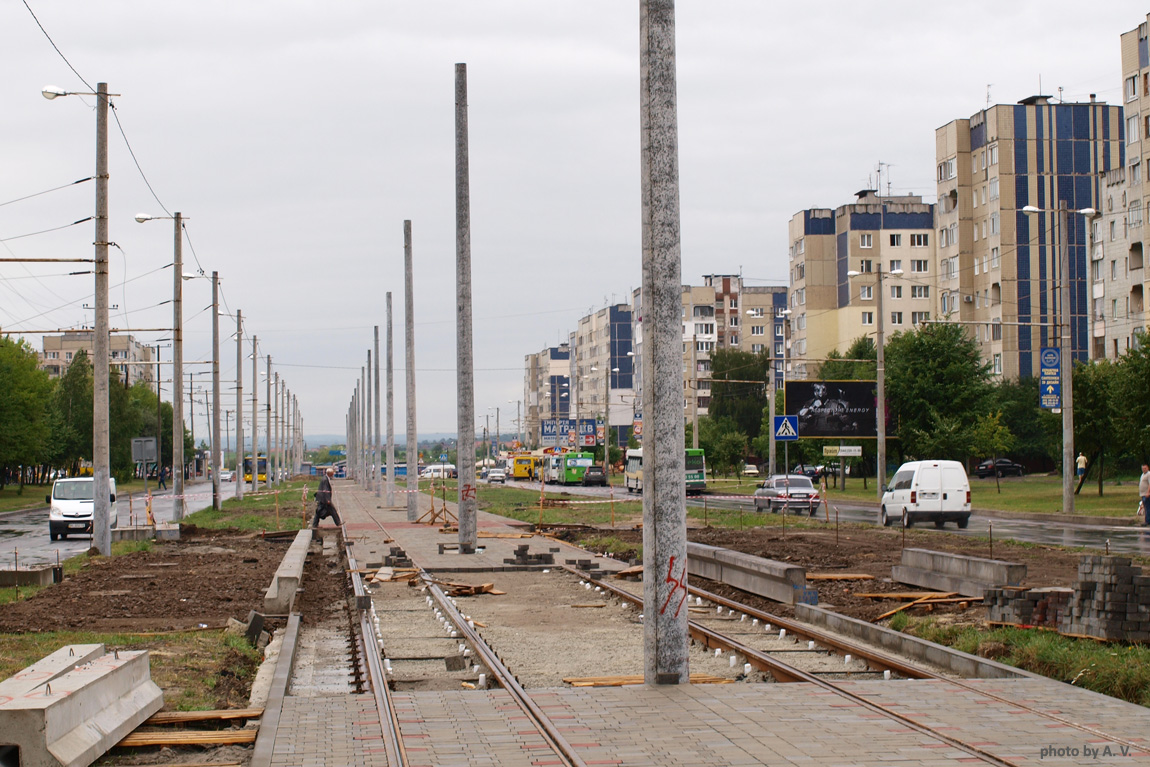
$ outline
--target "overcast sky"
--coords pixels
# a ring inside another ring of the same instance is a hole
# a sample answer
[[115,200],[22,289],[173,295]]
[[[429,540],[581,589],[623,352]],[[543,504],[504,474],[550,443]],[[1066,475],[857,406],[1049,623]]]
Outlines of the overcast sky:
[[[609,303],[627,301],[640,276],[638,3],[634,0],[393,2],[26,0],[55,43],[87,83],[108,82],[127,143],[113,121],[110,133],[110,211],[113,326],[145,329],[171,326],[171,222],[134,223],[133,214],[181,211],[188,219],[184,271],[219,270],[226,311],[243,310],[246,327],[299,398],[308,434],[342,433],[347,406],[376,325],[385,326],[385,292],[394,293],[396,434],[404,433],[403,219],[413,220],[418,421],[420,433],[455,432],[454,63],[468,64],[476,414],[500,406],[502,432],[510,432],[523,387],[523,356],[565,339],[578,318]],[[698,284],[703,273],[742,273],[750,284],[780,284],[787,277],[787,220],[800,209],[842,205],[873,181],[878,162],[889,164],[891,191],[934,197],[934,129],[991,102],[1009,104],[1040,91],[1072,100],[1121,101],[1120,34],[1145,21],[1146,7],[1128,2],[970,2],[961,4],[680,0],[676,8],[683,281]],[[92,182],[11,204],[4,203],[90,176],[94,170],[94,99],[73,97],[47,101],[39,93],[46,84],[88,91],[42,33],[22,0],[0,3],[0,240],[61,226],[93,214]],[[65,276],[83,265],[0,264],[0,327],[33,331],[91,324],[92,276]],[[91,257],[94,225],[86,224],[0,243],[2,258]],[[210,283],[185,282],[186,360],[210,359]],[[235,341],[226,342],[221,374],[235,378]],[[169,334],[139,329],[137,338],[152,344]],[[155,200],[128,152],[129,143],[156,196]]]

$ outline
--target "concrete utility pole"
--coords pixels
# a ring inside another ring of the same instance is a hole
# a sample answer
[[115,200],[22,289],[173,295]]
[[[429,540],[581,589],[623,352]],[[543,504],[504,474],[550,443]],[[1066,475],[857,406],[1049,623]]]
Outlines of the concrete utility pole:
[[243,334],[242,311],[237,308],[236,317],[237,328],[236,335],[236,406],[237,426],[236,475],[235,480],[236,484],[235,499],[242,499],[244,492],[243,467],[244,449],[243,414]]
[[406,467],[406,504],[408,521],[415,521],[418,517],[418,444],[416,418],[415,344],[413,294],[412,233],[411,220],[405,220],[403,225],[404,237],[405,283],[405,373],[406,441],[405,445]]
[[[365,396],[365,433],[366,437],[365,452],[365,464],[370,467],[366,476],[365,489],[370,492],[376,488],[376,481],[379,469],[376,463],[377,449],[372,426],[373,400],[372,381],[373,383],[372,349],[368,348],[367,357]],[[375,393],[375,399],[378,400],[378,393]]]
[[[374,410],[373,445],[373,462],[375,462],[377,451],[381,448],[380,435],[381,410],[380,393],[381,384],[380,377],[379,325],[374,328],[375,375],[374,380],[375,384],[374,397],[375,406]],[[374,493],[377,498],[381,497],[383,480],[377,470],[373,484]],[[387,311],[390,312],[390,293],[387,293]],[[390,483],[390,465],[388,465],[389,479]],[[373,415],[369,413],[369,423]],[[387,394],[390,398],[390,389]]]
[[[162,456],[162,410],[161,383],[162,377],[161,372],[162,368],[160,364],[160,345],[156,344],[155,348],[156,352],[155,379],[156,377],[157,413],[156,450],[156,457],[157,485],[163,471]],[[145,493],[146,491],[146,478],[145,480]]]
[[767,375],[768,397],[768,410],[770,414],[769,425],[769,451],[767,476],[774,476],[776,469],[776,446],[775,431],[773,427],[773,421],[776,411],[776,396],[775,343],[774,314],[775,310],[772,304],[770,321],[767,327],[770,339],[770,355]]
[[1063,513],[1073,514],[1075,509],[1074,485],[1075,475],[1072,371],[1073,361],[1072,327],[1069,248],[1067,244],[1069,212],[1066,200],[1059,200],[1058,208],[1059,222],[1059,260],[1060,280],[1059,301],[1061,305],[1060,344],[1061,365],[1060,370],[1061,383],[1063,442],[1062,478],[1063,482]]
[[220,395],[220,350],[218,272],[213,270],[211,277],[212,289],[212,328],[213,344],[212,367],[212,454],[211,458],[213,510],[221,510],[220,484],[220,471],[223,465],[221,448],[220,415],[221,406]]
[[642,275],[643,315],[643,409],[645,417],[643,519],[644,569],[644,676],[646,684],[686,684],[689,680],[685,482],[682,399],[681,268],[677,147],[677,127],[674,0],[642,0],[640,22],[641,58]]
[[173,465],[172,469],[173,483],[173,521],[177,523],[184,517],[185,505],[184,456],[183,365],[182,267],[182,214],[178,211],[173,215],[174,227],[174,258],[173,269],[174,273],[173,296],[173,393],[172,397],[173,415]]
[[455,66],[456,186],[457,345],[457,431],[458,489],[458,540],[460,554],[474,554],[477,539],[477,506],[475,482],[475,439],[470,231],[469,171],[466,64],[458,62]]
[[269,449],[269,471],[271,475],[273,484],[278,486],[282,481],[280,474],[280,435],[281,409],[281,384],[279,372],[276,370],[273,390],[274,404],[271,411],[273,416],[269,430],[269,434],[272,439]]
[[273,380],[272,373],[272,355],[266,355],[266,393],[265,420],[266,462],[267,470],[265,483],[269,487],[274,484],[274,476],[272,470],[272,387]]
[[[386,292],[386,396],[387,400],[386,409],[386,429],[387,449],[386,456],[387,466],[386,507],[395,507],[395,450],[394,425],[393,357],[392,292]],[[379,430],[379,412],[377,408],[376,419],[377,434]],[[378,328],[377,330],[377,349],[378,347]]]
[[258,351],[258,337],[253,334],[252,347],[252,437],[252,477],[251,484],[253,494],[258,490],[258,362],[259,358]]
[[109,97],[106,83],[97,83],[96,173],[94,285],[95,295],[95,334],[93,348],[94,385],[93,390],[93,445],[94,493],[93,534],[95,547],[105,556],[110,555],[111,537],[110,526],[111,504],[110,483],[109,344],[109,277],[108,246],[109,242],[107,129]]
[[370,409],[370,386],[369,382],[370,356],[366,368],[361,367],[360,388],[360,396],[357,402],[359,409],[357,413],[358,420],[357,427],[359,436],[361,474],[359,483],[366,488],[370,486],[370,473],[368,465],[370,435],[367,428],[367,413]]
[[699,443],[698,397],[697,334],[692,334],[691,361],[691,366],[692,372],[691,377],[692,381],[691,394],[692,434],[692,449],[698,449]]
[[[877,472],[876,492],[880,505],[885,491],[886,443],[885,398],[885,376],[884,335],[885,325],[884,302],[883,265],[880,259],[877,265],[877,289],[876,308],[878,315],[876,342],[876,423],[877,431],[876,450]],[[785,360],[787,350],[786,345],[789,341],[789,335],[784,340],[784,348]],[[845,465],[845,459],[839,459],[840,466]]]

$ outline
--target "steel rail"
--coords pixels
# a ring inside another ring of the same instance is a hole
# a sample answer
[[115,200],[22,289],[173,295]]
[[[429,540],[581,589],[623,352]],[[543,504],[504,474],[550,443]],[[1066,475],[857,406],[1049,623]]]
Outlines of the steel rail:
[[[856,704],[895,720],[921,734],[940,741],[997,767],[1020,767],[1017,763],[1004,759],[930,727],[826,680],[797,668],[700,625],[694,621],[687,621],[692,635],[702,637],[704,642],[713,642],[741,654],[755,667],[769,670],[777,680],[781,675],[789,680],[809,683],[847,699]],[[641,607],[643,603],[641,598],[601,580],[597,582],[600,586]],[[566,566],[565,569],[582,577],[589,578],[588,574]]]
[[582,759],[550,719],[534,701],[494,651],[467,621],[429,574],[421,568],[420,576],[435,600],[458,629],[474,648],[484,663],[525,713],[532,718],[541,735],[558,757],[571,767],[588,767],[586,762]]

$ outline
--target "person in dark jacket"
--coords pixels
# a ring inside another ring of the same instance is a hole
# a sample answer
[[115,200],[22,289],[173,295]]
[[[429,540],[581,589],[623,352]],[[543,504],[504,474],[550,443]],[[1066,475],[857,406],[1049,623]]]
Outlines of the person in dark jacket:
[[333,493],[331,479],[334,474],[334,469],[329,467],[321,478],[318,489],[315,494],[316,505],[315,514],[311,524],[311,528],[317,528],[321,519],[328,517],[332,518],[336,526],[340,526],[342,523],[333,501]]

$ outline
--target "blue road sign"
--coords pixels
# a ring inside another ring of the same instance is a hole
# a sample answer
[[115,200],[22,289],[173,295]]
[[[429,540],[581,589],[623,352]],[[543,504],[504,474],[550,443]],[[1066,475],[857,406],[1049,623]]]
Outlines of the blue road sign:
[[784,415],[780,416],[774,416],[774,433],[776,441],[793,441],[799,439],[798,428],[797,415]]
[[445,462],[449,456],[445,453],[440,453],[439,456],[438,460],[442,462]]
[[1042,347],[1040,351],[1040,407],[1046,409],[1059,409],[1061,405],[1061,349],[1053,347]]

